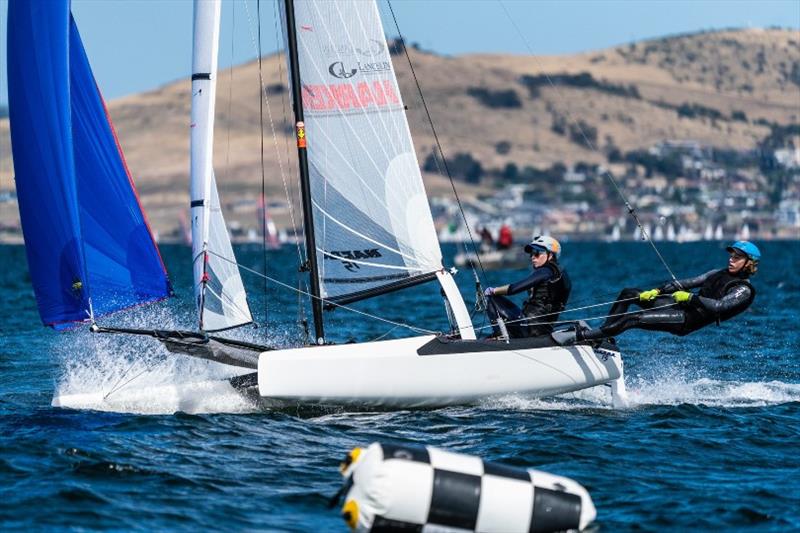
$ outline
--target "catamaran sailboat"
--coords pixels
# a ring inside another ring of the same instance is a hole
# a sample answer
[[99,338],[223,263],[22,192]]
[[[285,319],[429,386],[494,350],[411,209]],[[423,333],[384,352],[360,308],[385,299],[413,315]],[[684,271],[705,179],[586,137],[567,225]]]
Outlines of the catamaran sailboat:
[[[184,332],[111,328],[98,325],[103,314],[168,296],[170,287],[97,90],[66,1],[51,11],[53,3],[12,0],[9,12],[9,65],[12,135],[20,205],[32,277],[43,322],[56,326],[63,322],[90,321],[94,331],[153,335],[172,351],[254,370],[231,380],[233,387],[255,391],[267,401],[407,408],[466,403],[509,394],[545,396],[610,384],[615,405],[625,404],[623,364],[615,344],[560,347],[548,336],[523,339],[478,339],[467,308],[450,271],[444,265],[387,42],[375,2],[359,0],[336,1],[286,0],[283,6],[303,210],[310,302],[313,313],[315,342],[293,349],[274,349],[225,338],[221,332],[253,321],[222,213],[213,170],[212,152],[220,11],[220,0],[195,1],[191,142],[191,218],[198,331]],[[437,283],[452,330],[447,334],[360,343],[332,344],[326,341],[324,311],[425,283]],[[43,235],[42,226],[67,221],[58,235]],[[55,207],[43,213],[35,206],[43,198]],[[55,58],[57,70],[35,60],[43,57]],[[58,404],[69,406],[69,397],[61,397]]]

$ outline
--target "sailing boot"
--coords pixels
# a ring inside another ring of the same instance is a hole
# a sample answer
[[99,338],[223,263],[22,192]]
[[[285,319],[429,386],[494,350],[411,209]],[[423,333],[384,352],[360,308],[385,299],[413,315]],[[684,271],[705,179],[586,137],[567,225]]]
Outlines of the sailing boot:
[[571,328],[566,330],[552,332],[551,336],[556,343],[563,346],[568,345],[572,345],[579,341],[584,340],[584,333],[591,330],[591,329],[587,322],[580,320]]
[[564,346],[573,345],[577,340],[577,333],[575,329],[568,329],[570,330],[553,331],[551,334],[552,339],[559,345]]

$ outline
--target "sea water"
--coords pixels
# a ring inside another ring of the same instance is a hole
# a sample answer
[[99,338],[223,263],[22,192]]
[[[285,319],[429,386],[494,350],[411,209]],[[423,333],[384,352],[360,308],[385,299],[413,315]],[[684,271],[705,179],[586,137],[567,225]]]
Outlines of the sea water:
[[[0,246],[0,329],[0,529],[7,530],[51,529],[345,531],[343,520],[325,505],[341,484],[336,466],[350,448],[381,440],[430,445],[572,477],[588,488],[598,509],[600,531],[718,529],[778,531],[800,529],[800,305],[800,245],[796,242],[763,243],[764,260],[754,282],[758,296],[748,313],[683,338],[632,330],[620,336],[632,404],[630,409],[614,410],[606,386],[548,399],[513,396],[495,399],[476,406],[390,412],[312,411],[301,409],[261,410],[220,381],[234,373],[213,363],[170,355],[153,339],[90,334],[85,327],[59,334],[40,326],[22,246]],[[670,276],[647,243],[565,243],[562,263],[572,275],[574,290],[569,309],[609,302],[624,285],[649,289]],[[253,312],[261,327],[236,331],[243,340],[289,346],[302,341],[301,319],[311,319],[299,294],[244,272]],[[195,326],[188,247],[161,247],[177,295],[174,299],[101,320],[104,324],[191,329]],[[438,291],[432,284],[353,305],[360,310],[393,321],[438,331],[447,328]],[[679,278],[726,265],[724,243],[661,244],[664,259]],[[326,314],[329,339],[341,342],[411,335],[410,329],[339,310]],[[303,283],[294,246],[265,254],[257,247],[237,247],[238,260],[245,266],[295,287]],[[525,276],[524,270],[483,273],[484,286],[508,283]],[[456,276],[469,306],[474,302],[475,286],[470,270]],[[82,399],[82,410],[53,407],[53,399],[66,394]],[[604,304],[563,315],[575,319],[603,315],[609,307]],[[485,325],[479,313],[474,323]],[[445,248],[447,258],[457,250]]]

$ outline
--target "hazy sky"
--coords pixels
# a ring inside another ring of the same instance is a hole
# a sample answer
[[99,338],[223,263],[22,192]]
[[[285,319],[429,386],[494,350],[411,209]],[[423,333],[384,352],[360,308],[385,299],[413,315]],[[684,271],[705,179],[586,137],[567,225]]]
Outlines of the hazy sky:
[[[607,47],[641,39],[711,28],[778,26],[800,28],[800,0],[627,0],[623,1],[583,0],[434,0],[393,0],[392,4],[401,29],[408,42],[418,42],[423,48],[446,54],[489,52],[529,53],[525,39],[536,54],[562,54]],[[191,57],[192,5],[191,0],[73,0],[73,11],[101,90],[108,99],[153,88],[190,74]],[[223,23],[219,66],[242,63],[255,57],[256,0],[223,0]],[[262,48],[265,53],[277,49],[275,0],[261,0]],[[6,103],[6,25],[8,0],[0,0],[0,49],[2,60],[0,75],[0,103]],[[524,41],[511,24],[505,10],[509,12],[526,36]],[[396,34],[391,20],[384,17],[388,35]],[[388,14],[385,0],[381,0],[383,14]]]

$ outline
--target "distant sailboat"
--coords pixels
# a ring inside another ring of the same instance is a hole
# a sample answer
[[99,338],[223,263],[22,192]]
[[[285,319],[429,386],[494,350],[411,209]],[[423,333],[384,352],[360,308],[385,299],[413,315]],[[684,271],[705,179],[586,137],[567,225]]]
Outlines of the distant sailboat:
[[750,240],[750,231],[749,224],[745,223],[744,223],[741,228],[738,234],[737,235],[737,240],[742,240],[746,241]]
[[264,238],[264,243],[267,248],[273,250],[278,250],[281,246],[281,242],[277,228],[274,221],[270,215],[264,197],[259,197],[259,217],[263,228]]
[[191,230],[190,225],[188,219],[187,211],[180,210],[179,215],[179,235],[181,244],[184,244],[191,247]]
[[708,241],[709,241],[713,240],[714,236],[713,229],[713,225],[709,222],[706,226],[706,227],[703,234],[703,240]]
[[620,240],[621,236],[621,230],[619,225],[614,225],[610,236],[608,240],[611,242],[617,242]]

